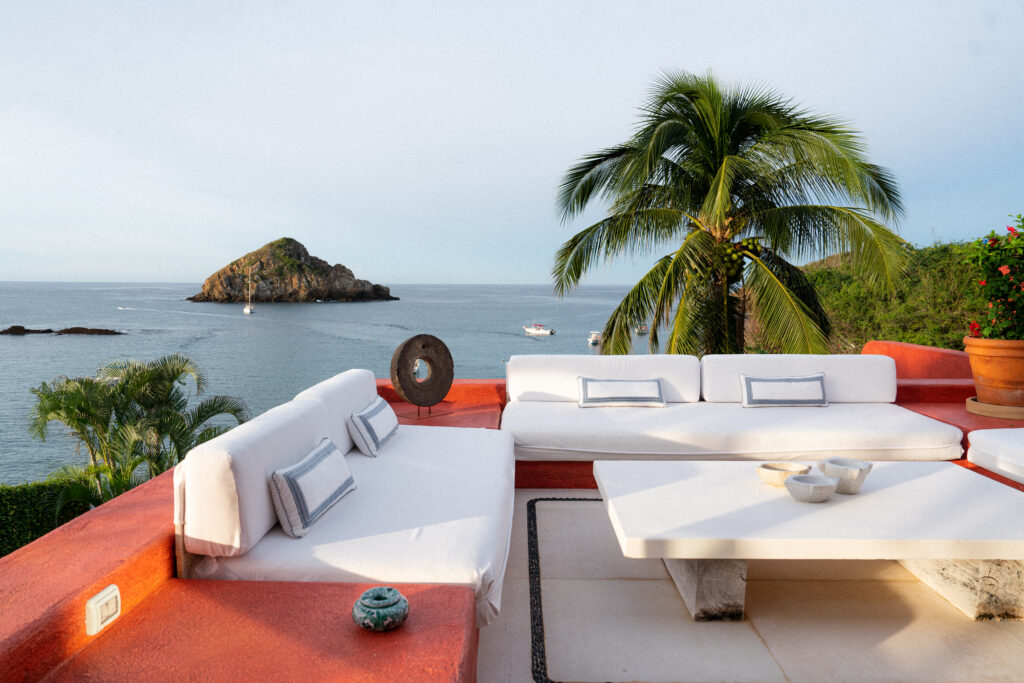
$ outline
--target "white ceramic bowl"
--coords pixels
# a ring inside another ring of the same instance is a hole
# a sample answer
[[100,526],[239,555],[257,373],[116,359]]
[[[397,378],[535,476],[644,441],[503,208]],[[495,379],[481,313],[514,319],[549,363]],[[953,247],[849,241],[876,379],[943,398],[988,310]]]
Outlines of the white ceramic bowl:
[[789,476],[783,483],[793,498],[800,502],[817,503],[827,500],[835,493],[838,482],[836,478],[820,475],[805,474]]
[[761,464],[758,468],[757,471],[762,480],[767,484],[778,487],[782,487],[786,479],[793,475],[805,474],[809,473],[811,469],[811,465],[795,462],[774,462]]
[[859,492],[867,475],[872,468],[872,463],[850,458],[834,457],[820,462],[818,466],[824,475],[838,479],[837,493],[851,495]]

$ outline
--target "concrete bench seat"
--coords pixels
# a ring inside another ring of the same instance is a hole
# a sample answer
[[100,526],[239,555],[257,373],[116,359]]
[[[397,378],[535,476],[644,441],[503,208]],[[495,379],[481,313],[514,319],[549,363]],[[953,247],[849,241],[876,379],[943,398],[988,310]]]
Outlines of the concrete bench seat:
[[[476,600],[478,626],[488,624],[498,612],[511,531],[514,490],[513,444],[510,436],[496,430],[402,425],[374,459],[355,451],[345,420],[354,412],[361,410],[377,396],[375,379],[368,370],[350,370],[304,391],[294,399],[192,450],[175,471],[175,522],[180,554],[190,560],[179,564],[179,576],[209,579],[453,584],[472,587]],[[330,438],[345,456],[357,487],[326,512],[303,538],[290,538],[280,528],[268,484],[273,471],[295,464],[325,437]]]
[[[633,459],[720,459],[777,460],[818,459],[841,456],[870,460],[952,460],[962,456],[962,432],[955,427],[895,405],[896,376],[893,358],[877,355],[707,355],[702,359],[680,355],[592,356],[513,356],[506,365],[508,400],[500,428],[514,437],[516,458],[521,461],[579,461]],[[743,408],[740,375],[775,378],[811,375],[822,372],[827,406]],[[665,407],[579,407],[579,377],[619,380],[663,380]]]
[[970,431],[969,436],[970,445],[967,456],[968,461],[1018,483],[1024,484],[1024,428],[1008,428],[1006,429],[985,429]]

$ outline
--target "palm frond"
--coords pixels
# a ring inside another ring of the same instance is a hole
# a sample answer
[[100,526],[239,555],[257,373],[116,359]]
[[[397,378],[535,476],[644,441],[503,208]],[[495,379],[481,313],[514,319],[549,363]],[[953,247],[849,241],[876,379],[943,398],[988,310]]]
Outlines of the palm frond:
[[828,353],[827,338],[818,321],[819,314],[815,311],[791,289],[786,285],[792,274],[785,269],[779,268],[779,262],[771,263],[781,272],[776,272],[767,261],[751,253],[744,282],[752,298],[756,310],[762,333],[772,347],[784,353]]

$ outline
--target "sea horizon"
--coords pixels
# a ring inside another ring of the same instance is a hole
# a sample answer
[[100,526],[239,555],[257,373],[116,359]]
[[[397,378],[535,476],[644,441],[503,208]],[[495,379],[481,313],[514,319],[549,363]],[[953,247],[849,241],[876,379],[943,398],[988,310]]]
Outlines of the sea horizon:
[[[193,358],[208,375],[208,395],[225,394],[245,399],[253,416],[287,401],[304,388],[350,368],[367,368],[379,378],[388,378],[391,357],[398,344],[417,333],[437,335],[452,350],[456,378],[504,378],[504,362],[515,353],[594,353],[586,341],[591,330],[599,330],[629,287],[610,285],[584,285],[565,297],[557,297],[548,285],[401,284],[397,300],[330,304],[258,302],[255,315],[243,316],[241,304],[195,303],[185,298],[199,291],[196,283],[0,281],[0,329],[19,324],[31,329],[79,326],[114,329],[125,333],[113,336],[0,335],[0,433],[6,446],[0,453],[0,484],[40,480],[64,464],[84,464],[84,455],[75,455],[75,443],[63,435],[59,424],[53,423],[46,443],[30,437],[27,417],[35,398],[29,390],[58,376],[92,376],[102,364],[124,357],[148,361],[177,351]],[[522,326],[543,323],[557,332],[551,337],[528,337]]]

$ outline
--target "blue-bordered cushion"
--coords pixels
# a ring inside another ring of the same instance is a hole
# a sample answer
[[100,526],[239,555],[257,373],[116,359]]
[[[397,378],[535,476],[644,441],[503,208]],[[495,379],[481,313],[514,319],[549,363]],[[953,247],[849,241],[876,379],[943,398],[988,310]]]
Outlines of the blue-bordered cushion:
[[369,457],[376,457],[380,450],[389,439],[394,435],[398,428],[397,417],[389,404],[379,396],[361,411],[352,414],[348,422],[349,431],[356,446],[360,452]]
[[741,374],[742,407],[824,407],[828,405],[824,384],[824,372],[803,376],[781,377],[760,377]]
[[295,539],[305,536],[314,523],[344,496],[356,488],[354,480],[344,456],[331,440],[325,438],[306,456],[299,462],[287,468],[275,471],[271,476],[271,495],[280,524],[285,533]]
[[663,387],[661,378],[635,380],[631,379],[600,379],[579,377],[579,407],[665,407],[665,401]]

